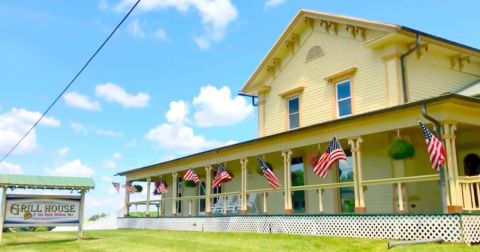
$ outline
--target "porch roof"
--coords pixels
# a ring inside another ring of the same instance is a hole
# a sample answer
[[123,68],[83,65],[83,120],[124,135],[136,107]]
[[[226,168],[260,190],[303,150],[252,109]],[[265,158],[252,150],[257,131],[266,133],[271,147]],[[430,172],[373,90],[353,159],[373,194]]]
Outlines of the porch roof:
[[358,120],[399,111],[406,110],[412,108],[419,107],[423,104],[429,104],[450,101],[458,103],[465,103],[480,106],[480,99],[461,95],[453,93],[448,93],[443,95],[431,98],[408,103],[400,105],[346,117],[328,121],[287,131],[237,143],[189,155],[175,159],[138,168],[117,173],[116,176],[123,176],[138,172],[141,172],[149,169],[165,167],[172,165],[179,161],[185,161],[190,159],[206,157],[217,154],[223,151],[240,149],[252,146],[259,143],[266,142],[275,138],[295,136],[312,130],[321,129],[325,127],[345,125],[358,121]]
[[70,190],[83,189],[93,189],[95,186],[93,179],[89,177],[71,177],[49,176],[40,176],[22,175],[0,174],[0,187],[26,188],[37,189],[66,189]]

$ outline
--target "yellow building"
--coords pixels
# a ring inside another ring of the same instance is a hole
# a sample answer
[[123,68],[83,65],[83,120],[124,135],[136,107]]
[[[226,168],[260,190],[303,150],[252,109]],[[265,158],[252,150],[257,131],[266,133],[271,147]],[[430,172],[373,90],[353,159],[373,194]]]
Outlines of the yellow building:
[[[161,199],[130,202],[128,193],[125,198],[125,217],[132,205],[146,205],[145,215],[149,216],[153,205],[160,216],[213,216],[219,222],[218,215],[241,223],[246,220],[242,216],[256,215],[274,221],[269,230],[275,233],[274,219],[297,216],[314,216],[316,221],[303,219],[309,228],[324,217],[341,221],[342,213],[358,213],[351,218],[367,218],[363,216],[395,216],[394,221],[423,220],[423,215],[397,215],[401,213],[419,214],[476,212],[480,209],[480,133],[480,50],[402,26],[306,10],[301,10],[290,23],[242,88],[242,94],[252,96],[258,107],[258,138],[153,165],[119,173],[129,181],[147,182],[148,196],[154,181],[161,179],[170,184],[169,191]],[[431,168],[423,134],[417,123],[420,119],[433,131],[435,125],[440,129],[447,156],[443,172],[445,179],[445,194],[442,198],[441,174]],[[336,164],[325,179],[315,176],[309,161],[323,153],[333,136],[337,136],[348,157],[348,162]],[[480,215],[445,214],[437,224],[445,220],[461,230],[480,228]],[[389,147],[399,139],[407,140],[414,147],[415,155],[409,159],[393,160],[388,153]],[[281,182],[281,187],[275,190],[270,189],[263,175],[259,175],[257,157],[263,158],[273,166],[273,171]],[[217,164],[223,164],[235,176],[231,181],[222,185],[220,189],[210,189]],[[186,188],[180,178],[191,167],[199,175],[203,186]],[[209,230],[267,231],[247,220],[249,227],[229,228],[220,223]],[[445,236],[445,240],[473,242],[480,241],[480,236],[466,234]],[[295,230],[290,226],[277,227],[276,231],[280,232],[324,234],[316,224],[315,231]],[[153,228],[178,228],[191,222],[180,218],[173,218],[180,222],[171,222]],[[139,223],[134,218],[125,218],[122,225],[126,227],[138,227]],[[473,221],[471,226],[463,227],[457,221]],[[366,234],[360,237],[391,237]],[[357,231],[348,236],[359,236]],[[203,219],[194,219],[196,225]],[[400,239],[413,239],[407,235]],[[335,232],[329,235],[343,235]]]

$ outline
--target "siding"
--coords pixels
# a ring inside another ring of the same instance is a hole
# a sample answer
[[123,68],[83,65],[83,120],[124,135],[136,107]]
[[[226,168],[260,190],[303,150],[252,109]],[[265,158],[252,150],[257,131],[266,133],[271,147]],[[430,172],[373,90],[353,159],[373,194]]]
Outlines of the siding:
[[[362,46],[365,41],[353,40],[349,34],[334,35],[319,31],[306,31],[302,43],[293,56],[287,56],[282,59],[282,70],[278,72],[276,78],[270,80],[272,89],[266,96],[265,111],[265,135],[278,133],[286,130],[285,101],[277,95],[297,86],[305,86],[301,102],[301,126],[307,126],[336,118],[335,107],[335,96],[333,84],[325,82],[324,78],[352,67],[357,67],[358,71],[352,79],[353,113],[361,113],[385,107],[386,103],[385,68],[383,60],[372,51]],[[321,46],[325,55],[306,63],[305,60],[308,50],[315,45]],[[339,28],[339,32],[345,29]]]
[[477,65],[475,74],[463,72],[450,68],[449,58],[444,56],[442,57],[431,53],[423,56],[419,59],[413,55],[409,57],[406,64],[409,95],[409,101],[414,101],[436,96],[449,92],[455,92],[476,80],[480,79],[480,69]]

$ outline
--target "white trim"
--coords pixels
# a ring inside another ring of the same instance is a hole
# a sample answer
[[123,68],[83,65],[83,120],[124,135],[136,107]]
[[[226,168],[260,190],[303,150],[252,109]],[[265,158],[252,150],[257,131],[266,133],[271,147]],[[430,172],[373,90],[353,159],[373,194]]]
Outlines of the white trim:
[[[335,100],[336,106],[337,118],[342,118],[350,116],[353,114],[352,111],[352,103],[351,84],[351,80],[349,79],[348,79],[335,83],[335,94],[336,102]],[[350,114],[346,115],[340,116],[340,111],[339,102],[347,100],[350,99]],[[348,82],[348,84],[350,96],[349,96],[345,98],[339,99],[338,94],[338,86],[346,83]]]
[[[287,110],[288,126],[288,130],[292,130],[295,129],[300,128],[300,99],[299,95],[295,95],[297,96],[294,96],[287,98]],[[296,99],[298,100],[298,111],[293,113],[290,113],[290,104],[289,104],[291,100],[293,100]],[[290,119],[290,115],[295,115],[293,114],[298,114],[298,127],[292,128],[291,126]]]

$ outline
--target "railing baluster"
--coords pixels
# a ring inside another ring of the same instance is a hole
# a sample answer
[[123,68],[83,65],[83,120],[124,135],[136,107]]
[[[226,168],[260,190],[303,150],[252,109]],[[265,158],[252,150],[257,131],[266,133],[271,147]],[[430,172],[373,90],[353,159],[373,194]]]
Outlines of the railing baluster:
[[477,182],[473,184],[477,185],[476,186],[476,190],[475,199],[476,205],[475,210],[479,210],[480,208],[480,187],[479,182]]
[[322,213],[324,212],[323,201],[322,193],[323,191],[320,187],[317,192],[318,192],[319,209],[319,212]]
[[398,208],[401,213],[405,212],[404,207],[403,198],[402,183],[397,183],[397,192],[399,208]]
[[267,196],[267,192],[263,192],[263,213],[266,214],[267,212],[267,198],[266,200]]

